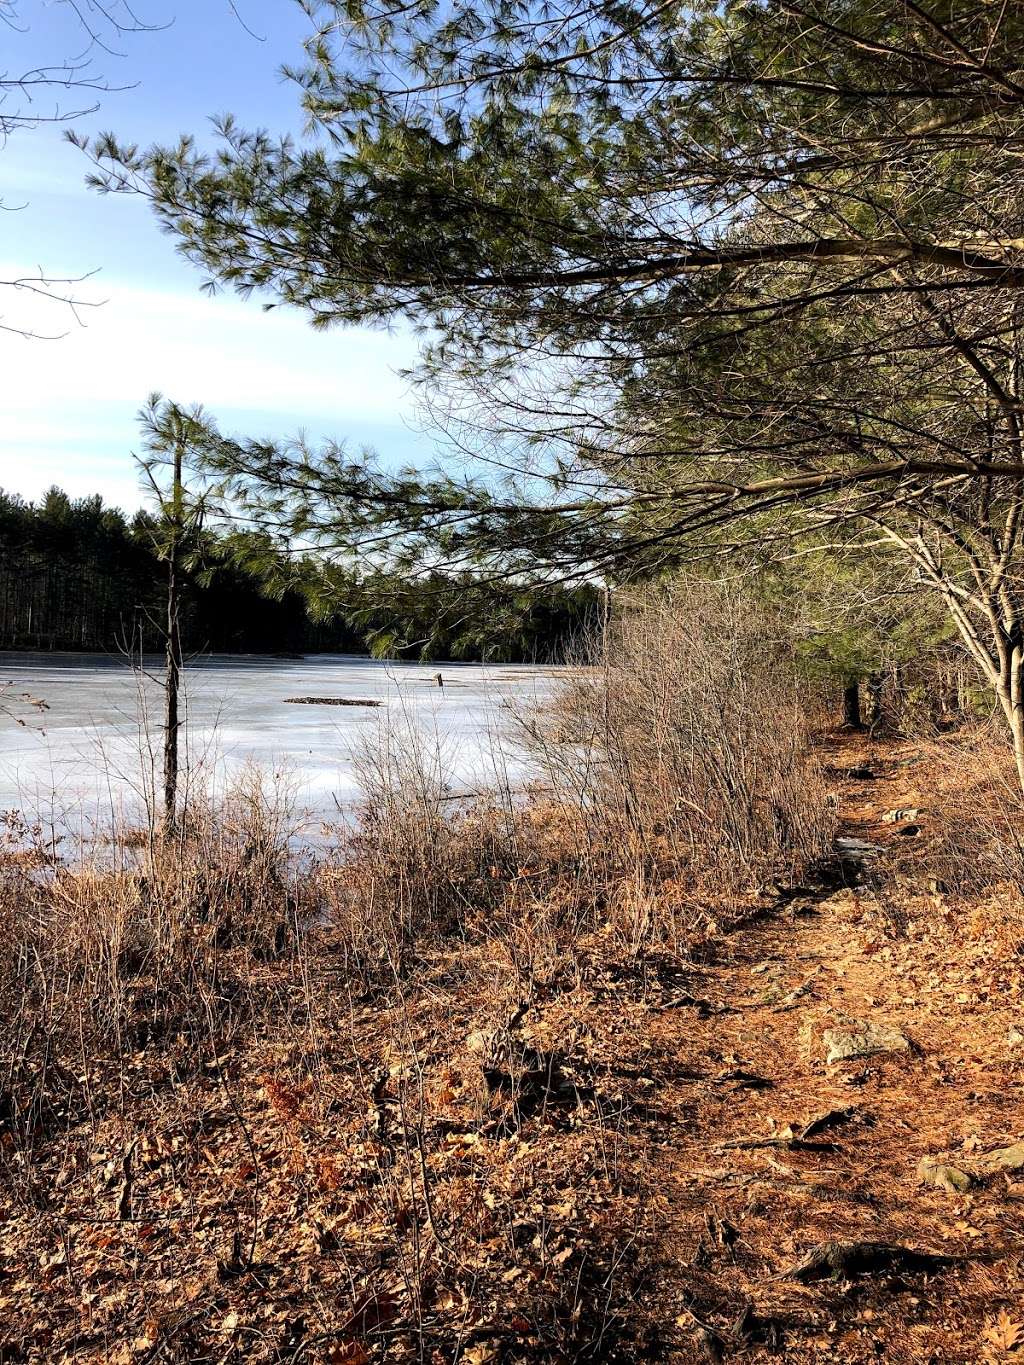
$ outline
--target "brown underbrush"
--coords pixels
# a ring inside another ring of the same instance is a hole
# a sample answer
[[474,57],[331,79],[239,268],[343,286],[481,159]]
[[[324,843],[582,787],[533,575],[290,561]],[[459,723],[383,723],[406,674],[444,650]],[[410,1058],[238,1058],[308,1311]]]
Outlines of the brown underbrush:
[[964,933],[995,934],[1000,953],[1012,958],[1024,953],[1024,804],[1009,743],[1001,729],[974,723],[946,736],[941,742],[913,743],[908,746],[907,777],[912,795],[906,807],[888,812],[894,836],[887,847],[894,874],[918,892],[926,891],[943,911],[957,919]]
[[92,861],[64,862],[44,849],[0,864],[0,1126],[1,1358],[5,1361],[466,1361],[634,1360],[659,1355],[663,1327],[646,1302],[657,1241],[649,1221],[652,1126],[659,1112],[645,1019],[680,986],[682,965],[695,945],[760,902],[766,878],[790,879],[819,855],[832,824],[796,714],[760,683],[736,703],[760,706],[756,765],[727,736],[738,712],[721,712],[738,671],[687,681],[696,635],[667,640],[650,676],[673,664],[675,683],[653,696],[649,727],[630,676],[649,640],[623,637],[590,679],[564,694],[558,715],[528,725],[543,772],[529,801],[500,786],[469,801],[451,793],[440,755],[409,730],[364,755],[360,819],[315,859],[294,857],[287,804],[250,773],[216,805],[193,801],[173,837],[128,837]]
[[[876,745],[865,755],[827,746],[840,785],[842,827],[882,846],[855,888],[733,893],[701,901],[704,873],[659,846],[651,918],[625,932],[615,891],[636,868],[601,848],[594,811],[561,800],[458,802],[406,751],[368,795],[362,821],[329,857],[300,869],[288,854],[285,811],[251,784],[216,810],[195,813],[178,835],[106,867],[4,866],[0,1120],[2,1359],[37,1362],[473,1362],[770,1360],[1010,1361],[1016,1336],[1011,1184],[981,1179],[964,1195],[920,1184],[920,1158],[962,1165],[1019,1136],[1008,1026],[1022,995],[993,923],[975,917],[997,897],[937,890],[942,771],[927,745]],[[826,1067],[821,1037],[846,1019],[879,1016],[911,1038],[909,1051]],[[805,1285],[796,1271],[828,1254],[847,1268]]]
[[[1012,1361],[1015,1338],[1012,1189],[987,1179],[944,1193],[918,1180],[920,1158],[960,1164],[1020,1137],[1011,1020],[1022,999],[1012,918],[1020,885],[1002,752],[960,770],[953,740],[941,746],[809,738],[780,654],[764,678],[748,677],[755,636],[719,600],[699,603],[677,634],[621,634],[599,663],[524,727],[542,774],[529,801],[501,786],[468,800],[451,791],[440,755],[410,733],[365,755],[359,820],[316,856],[296,857],[287,801],[250,775],[217,804],[194,803],[173,838],[129,838],[94,861],[62,862],[24,827],[0,866],[0,1360],[43,1362],[428,1362],[433,1365],[716,1359]],[[909,1040],[892,1055],[830,1064],[822,1040],[835,1028],[878,1017]],[[875,848],[857,868],[826,856],[837,823]],[[704,634],[718,629],[736,645],[728,668],[715,663],[701,663]],[[831,1278],[804,1284],[800,1266],[834,1263]]]
[[246,791],[221,810],[195,813],[180,834],[118,867],[5,865],[0,891],[2,930],[0,1121],[3,1360],[262,1360],[275,1361],[633,1359],[646,1330],[629,1310],[647,1254],[641,1091],[622,1075],[619,1008],[606,1008],[602,1026],[552,1002],[610,970],[591,905],[582,915],[572,838],[551,812],[423,807],[418,773],[403,776],[409,804],[370,805],[344,856],[298,874],[287,858],[271,804]]
[[696,580],[668,593],[651,594],[611,625],[591,649],[593,666],[579,670],[548,711],[524,717],[524,730],[562,809],[573,817],[597,863],[617,869],[620,895],[640,901],[625,917],[639,943],[652,933],[667,942],[684,941],[691,927],[673,913],[663,925],[647,901],[672,907],[682,886],[696,903],[743,895],[777,882],[785,885],[799,878],[831,850],[836,818],[811,740],[814,699],[800,684],[792,650],[778,621],[743,593]]

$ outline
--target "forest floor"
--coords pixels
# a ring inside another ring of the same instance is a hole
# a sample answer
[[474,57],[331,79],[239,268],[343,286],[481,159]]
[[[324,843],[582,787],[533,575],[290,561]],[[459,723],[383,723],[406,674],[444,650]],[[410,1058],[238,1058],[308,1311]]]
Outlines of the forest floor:
[[[879,846],[822,885],[762,903],[714,930],[686,956],[626,951],[606,933],[573,945],[537,943],[533,961],[501,939],[436,950],[385,1006],[352,992],[326,938],[300,974],[275,963],[264,968],[276,1007],[218,1054],[137,1053],[97,1062],[59,1124],[25,1147],[0,1139],[0,1362],[243,1361],[497,1365],[549,1361],[1011,1362],[1024,1356],[1024,1150],[1024,1120],[1024,1008],[1021,961],[1005,948],[997,917],[950,907],[930,876],[905,870],[904,848],[927,845],[936,778],[920,746],[847,738],[828,741],[842,835]],[[849,1034],[871,1055],[827,1060]]]
[[[719,940],[708,962],[693,970],[688,990],[710,1004],[677,1020],[661,1015],[653,1035],[677,1050],[680,1079],[662,1099],[677,1119],[663,1135],[659,1156],[659,1220],[665,1232],[664,1269],[655,1297],[681,1306],[675,1325],[691,1327],[707,1358],[780,1356],[787,1361],[973,1362],[1024,1357],[1024,1142],[1024,1008],[1021,961],[1003,951],[995,921],[950,910],[933,881],[896,874],[906,835],[927,840],[936,795],[927,759],[914,744],[873,744],[851,739],[834,743],[833,761],[840,784],[840,834],[879,846],[860,885],[804,896]],[[891,1032],[861,1041],[895,1050],[829,1063],[836,1031],[856,1034],[865,1027]],[[816,1264],[815,1247],[845,1257],[842,1268]]]

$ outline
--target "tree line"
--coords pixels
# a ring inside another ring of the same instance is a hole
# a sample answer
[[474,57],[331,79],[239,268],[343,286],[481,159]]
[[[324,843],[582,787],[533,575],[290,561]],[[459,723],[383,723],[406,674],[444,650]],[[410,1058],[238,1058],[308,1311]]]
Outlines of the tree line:
[[[181,638],[183,651],[298,653],[316,651],[370,653],[382,657],[509,661],[554,660],[597,610],[596,594],[591,588],[543,595],[514,584],[487,585],[469,575],[429,574],[414,578],[358,572],[350,566],[328,566],[312,559],[285,560],[256,535],[204,528],[193,544],[185,567],[181,609]],[[97,496],[73,499],[56,487],[34,503],[0,491],[0,649],[160,651],[165,642],[166,568],[161,561],[162,517],[145,509],[129,517]],[[255,556],[258,540],[263,573],[258,579],[237,561]],[[325,573],[330,579],[330,598],[322,592]]]

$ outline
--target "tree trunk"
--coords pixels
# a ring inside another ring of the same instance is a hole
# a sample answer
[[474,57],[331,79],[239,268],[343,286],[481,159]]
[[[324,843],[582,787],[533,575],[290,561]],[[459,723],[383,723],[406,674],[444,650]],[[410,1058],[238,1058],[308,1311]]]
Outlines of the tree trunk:
[[843,694],[843,726],[856,730],[862,730],[860,698],[860,685],[858,679],[850,679],[845,684]]
[[178,590],[176,566],[172,558],[168,578],[168,604],[165,669],[164,770],[164,823],[166,832],[172,831],[175,825],[179,759],[179,736],[180,644],[178,610]]
[[1010,651],[1009,668],[1008,706],[1006,712],[1011,733],[1016,770],[1022,793],[1024,795],[1024,653],[1020,644],[1016,642]]
[[1010,716],[1010,725],[1016,771],[1022,795],[1024,795],[1024,712],[1017,708]]
[[867,708],[867,721],[869,730],[873,733],[881,728],[885,720],[883,695],[884,689],[884,675],[880,672],[869,675],[867,682],[868,701]]
[[179,768],[179,701],[181,658],[180,637],[180,586],[178,561],[182,506],[182,455],[180,445],[175,452],[173,498],[168,555],[168,579],[165,668],[164,771],[164,826],[166,834],[172,832],[176,823],[177,792]]

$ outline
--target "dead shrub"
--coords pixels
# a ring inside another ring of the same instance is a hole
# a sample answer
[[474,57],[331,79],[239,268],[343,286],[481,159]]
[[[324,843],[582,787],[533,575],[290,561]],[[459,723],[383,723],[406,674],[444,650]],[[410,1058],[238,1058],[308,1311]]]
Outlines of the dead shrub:
[[401,728],[385,727],[359,757],[362,796],[355,829],[343,843],[340,862],[323,871],[323,887],[332,922],[356,969],[371,973],[382,965],[395,974],[404,971],[413,944],[465,932],[469,923],[483,920],[505,900],[508,885],[524,872],[523,823],[500,794],[463,800],[452,793],[446,781],[444,755],[438,742],[410,724]]
[[89,1102],[90,1086],[103,1066],[118,1067],[136,1049],[155,1047],[172,1053],[188,1069],[197,1066],[267,1004],[258,964],[292,949],[296,927],[310,907],[288,862],[287,804],[247,772],[217,806],[193,807],[187,823],[171,838],[153,841],[145,850],[104,849],[104,862],[5,867],[0,882],[0,1008],[8,1025],[0,1042],[0,1101],[13,1131],[25,1141],[50,1117]]
[[296,898],[300,882],[291,852],[295,818],[294,803],[284,778],[276,773],[270,781],[254,766],[246,766],[217,801],[209,797],[193,802],[177,836],[156,845],[150,868],[148,898],[154,907],[159,905],[187,927],[197,921],[214,926],[221,947],[244,945],[261,959],[279,955],[288,944],[299,904]]
[[621,865],[617,891],[632,937],[647,937],[665,881],[683,881],[693,890],[741,891],[774,879],[793,880],[830,846],[834,819],[809,738],[806,699],[801,696],[794,661],[780,624],[741,591],[694,580],[668,593],[651,593],[619,614],[598,644],[595,663],[565,684],[549,714],[528,721],[527,728],[554,790],[584,819],[589,840]]
[[943,894],[957,901],[973,903],[972,925],[979,932],[996,931],[1010,951],[1024,950],[1024,804],[1009,742],[996,726],[978,726],[925,748],[931,795],[927,839],[899,848],[900,863],[932,881]]
[[568,674],[551,705],[519,717],[527,743],[545,778],[543,795],[515,799],[507,786],[469,801],[450,791],[442,747],[414,727],[387,728],[361,758],[363,805],[339,863],[324,872],[325,897],[351,965],[366,973],[405,971],[412,949],[454,934],[498,938],[518,973],[551,975],[558,957],[578,934],[609,924],[634,953],[654,940],[677,948],[691,938],[708,901],[795,879],[830,848],[835,818],[809,740],[807,710],[781,628],[740,593],[699,583],[671,594],[651,595],[613,624],[601,644],[597,663]]

